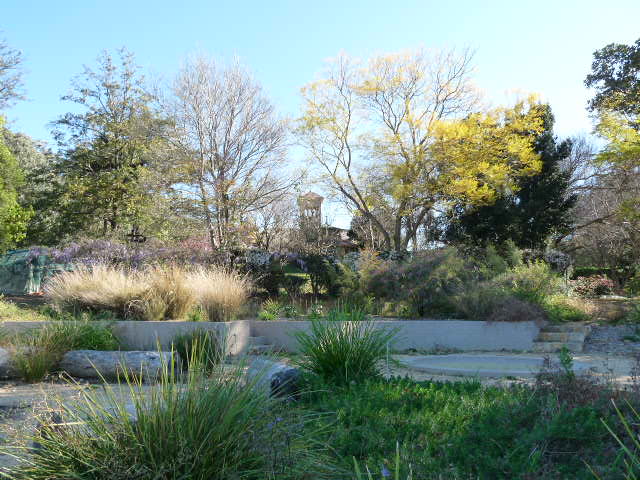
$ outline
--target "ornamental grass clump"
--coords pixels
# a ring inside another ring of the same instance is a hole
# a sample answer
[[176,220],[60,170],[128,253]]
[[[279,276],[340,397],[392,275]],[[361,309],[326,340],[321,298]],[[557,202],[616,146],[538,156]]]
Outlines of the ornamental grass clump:
[[311,320],[309,332],[301,331],[295,334],[300,346],[301,359],[298,364],[303,368],[317,375],[327,382],[339,385],[343,385],[381,376],[381,363],[388,353],[391,342],[395,339],[398,330],[377,326],[363,311],[356,308],[343,308],[331,310],[325,317]]
[[79,267],[72,271],[68,271],[57,274],[48,281],[45,287],[45,296],[64,310],[76,312],[81,310],[100,311],[110,311],[122,318],[128,318],[142,312],[143,299],[149,288],[147,278],[140,272],[99,265],[94,267]]
[[190,283],[189,274],[182,268],[174,266],[168,267],[157,267],[146,270],[142,275],[147,288],[139,305],[145,320],[181,319],[186,317],[193,309],[197,301],[196,290]]
[[101,312],[111,312],[121,319],[174,320],[185,318],[198,306],[206,313],[209,321],[225,321],[234,317],[247,300],[251,287],[249,279],[234,272],[214,267],[201,267],[191,270],[176,266],[150,267],[144,270],[129,270],[100,265],[93,267],[80,267],[76,270],[57,274],[45,286],[45,295],[62,310],[74,312],[82,311]]
[[13,366],[24,381],[31,382],[36,382],[41,380],[56,369],[60,360],[65,353],[72,350],[115,350],[119,349],[119,343],[109,327],[101,324],[85,321],[52,321],[39,328],[32,329],[16,334],[4,334],[1,342],[4,347],[12,351],[12,360]]
[[[46,426],[31,439],[40,443],[39,451],[27,458],[28,447],[3,447],[1,453],[8,453],[25,460],[5,473],[6,477],[18,480],[77,479],[82,480],[136,480],[159,479],[220,480],[240,479],[253,480],[276,479],[337,478],[323,450],[304,429],[307,419],[295,409],[285,408],[281,401],[264,394],[258,387],[260,378],[246,379],[243,365],[220,367],[210,376],[202,375],[203,369],[194,364],[197,357],[193,357],[186,376],[178,374],[172,365],[165,365],[158,385],[144,390],[142,384],[126,376],[118,386],[105,385],[101,391],[78,388],[79,399],[74,402],[60,401],[58,406],[63,426]],[[125,397],[130,405],[122,402]]]
[[213,322],[228,321],[236,316],[247,301],[252,286],[249,278],[236,272],[220,269],[197,268],[187,274],[189,285],[194,292],[198,303],[207,315],[208,321]]

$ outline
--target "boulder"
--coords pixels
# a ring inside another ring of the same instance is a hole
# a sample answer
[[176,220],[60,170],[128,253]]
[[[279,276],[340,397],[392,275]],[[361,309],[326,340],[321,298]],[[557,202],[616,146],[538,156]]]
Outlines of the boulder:
[[255,382],[256,387],[274,397],[278,397],[290,399],[295,399],[299,396],[301,385],[301,371],[297,368],[284,363],[263,358],[255,358],[250,364],[247,373],[248,379]]
[[96,378],[115,379],[126,370],[130,374],[136,376],[141,375],[144,380],[151,381],[157,379],[160,375],[164,366],[170,366],[172,361],[179,362],[178,355],[170,352],[136,351],[106,351],[79,350],[66,352],[59,365],[60,369],[66,371],[70,376],[81,378]]
[[17,376],[17,373],[12,363],[11,355],[8,350],[0,347],[0,378],[13,378]]

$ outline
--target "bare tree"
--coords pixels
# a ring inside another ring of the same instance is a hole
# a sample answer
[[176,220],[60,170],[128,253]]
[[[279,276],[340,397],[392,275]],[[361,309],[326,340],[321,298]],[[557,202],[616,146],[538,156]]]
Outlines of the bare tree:
[[22,75],[22,66],[23,58],[21,52],[10,47],[4,39],[0,39],[0,111],[10,106],[18,100],[24,99]]
[[292,231],[298,227],[298,208],[292,196],[288,194],[255,211],[253,220],[256,228],[256,243],[258,247],[266,251],[282,251],[288,246],[291,240]]
[[295,181],[282,173],[281,168],[285,162],[287,129],[286,122],[277,116],[272,105],[263,92],[261,87],[237,61],[225,67],[204,56],[199,56],[186,61],[173,83],[170,97],[165,104],[175,126],[171,140],[176,148],[181,176],[182,192],[196,201],[203,214],[212,248],[229,247],[234,241],[234,227],[254,212],[264,208],[287,193]]

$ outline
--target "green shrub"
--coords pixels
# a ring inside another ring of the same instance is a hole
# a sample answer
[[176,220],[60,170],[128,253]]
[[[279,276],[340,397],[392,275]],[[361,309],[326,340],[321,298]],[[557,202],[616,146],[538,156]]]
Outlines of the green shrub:
[[258,317],[262,320],[270,321],[277,320],[280,316],[282,305],[276,300],[272,299],[268,299],[264,302],[263,302],[261,311],[258,313]]
[[305,266],[305,270],[308,274],[312,291],[315,296],[324,293],[330,295],[337,295],[340,291],[340,286],[339,278],[341,273],[337,263],[323,255],[315,254],[309,254],[302,257]]
[[625,288],[626,293],[633,295],[640,295],[640,267],[636,267],[635,273],[631,279],[626,283]]
[[503,304],[510,295],[505,289],[490,282],[478,282],[480,283],[469,284],[463,291],[452,298],[456,312],[464,318],[476,320],[485,320]]
[[[82,424],[82,428],[45,428],[46,435],[32,438],[42,445],[36,455],[5,472],[6,477],[18,480],[76,479],[83,480],[136,480],[159,479],[225,480],[234,479],[260,480],[277,478],[287,480],[307,478],[308,472],[313,472],[313,479],[337,478],[322,448],[301,430],[307,420],[293,409],[284,407],[281,402],[262,393],[257,386],[258,376],[247,384],[242,365],[224,369],[220,368],[210,376],[202,376],[202,368],[191,364],[185,381],[167,366],[156,388],[147,389],[127,378],[127,384],[113,387],[105,383],[103,391],[83,390],[77,402],[64,402],[59,406],[63,420],[70,425]],[[124,388],[134,408],[136,419],[132,418],[119,393]]]
[[298,274],[286,274],[282,280],[282,287],[286,290],[288,297],[296,297],[302,293],[302,289],[306,284],[308,282],[308,278],[302,275]]
[[576,307],[574,303],[568,298],[561,295],[552,295],[547,297],[541,302],[541,306],[550,321],[555,322],[575,322],[588,320],[589,316],[586,312]]
[[544,262],[540,261],[530,263],[514,267],[513,269],[495,278],[493,282],[510,292],[513,295],[523,300],[538,304],[542,304],[547,297],[556,294],[562,293],[563,289],[562,279],[557,274],[553,272],[550,266]]
[[173,347],[180,357],[184,368],[192,364],[204,367],[204,371],[210,373],[214,370],[215,366],[223,361],[225,356],[225,344],[224,339],[220,338],[218,332],[199,328],[191,332],[176,336],[173,341]]
[[400,301],[404,300],[409,304],[410,310],[419,316],[430,315],[447,315],[455,312],[455,306],[453,302],[453,296],[464,290],[465,285],[478,278],[479,273],[461,256],[457,250],[449,248],[437,251],[421,253],[408,260],[402,262],[386,261],[380,264],[379,268],[368,274],[365,293],[382,299]]
[[288,305],[284,305],[280,310],[281,314],[286,318],[295,318],[299,316],[299,313],[295,305],[289,304]]
[[389,346],[397,334],[397,330],[378,328],[360,309],[331,310],[324,319],[313,319],[310,324],[311,332],[300,331],[295,334],[300,346],[301,359],[299,361],[300,366],[330,383],[341,385],[381,376],[380,363],[387,355]]

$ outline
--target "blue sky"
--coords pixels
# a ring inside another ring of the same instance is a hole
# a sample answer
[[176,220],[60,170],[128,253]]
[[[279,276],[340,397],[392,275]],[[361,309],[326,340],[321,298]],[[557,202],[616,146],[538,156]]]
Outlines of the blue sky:
[[81,71],[83,64],[92,65],[100,50],[127,46],[146,71],[169,77],[175,72],[184,56],[195,51],[205,51],[221,58],[239,57],[253,72],[283,114],[295,116],[299,103],[299,88],[316,77],[326,59],[342,51],[361,57],[413,47],[470,47],[475,50],[476,82],[494,104],[505,103],[515,91],[540,93],[551,105],[556,115],[556,132],[563,136],[590,131],[591,123],[585,108],[589,94],[582,83],[590,68],[593,51],[611,42],[630,43],[640,37],[640,0],[539,0],[461,0],[454,2],[424,0],[380,1],[240,1],[186,0],[182,2],[161,0],[98,1],[0,0],[0,31],[12,46],[24,52],[26,72],[25,80],[28,99],[6,112],[12,128],[39,139],[51,140],[48,123],[70,109],[59,97],[68,91],[70,79]]

